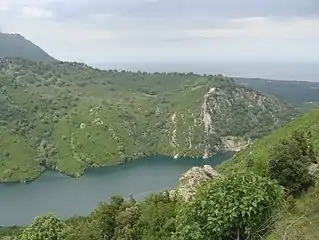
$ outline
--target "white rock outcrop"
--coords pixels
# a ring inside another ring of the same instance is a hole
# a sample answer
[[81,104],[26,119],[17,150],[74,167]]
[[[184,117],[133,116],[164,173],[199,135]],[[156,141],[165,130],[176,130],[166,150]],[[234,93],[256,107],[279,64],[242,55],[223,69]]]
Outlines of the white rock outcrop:
[[217,179],[221,179],[223,177],[210,165],[206,165],[202,167],[194,167],[189,170],[180,177],[178,185],[176,189],[171,191],[170,192],[171,196],[173,196],[177,193],[179,195],[186,201],[193,199],[196,193],[196,188],[202,183],[209,180]]

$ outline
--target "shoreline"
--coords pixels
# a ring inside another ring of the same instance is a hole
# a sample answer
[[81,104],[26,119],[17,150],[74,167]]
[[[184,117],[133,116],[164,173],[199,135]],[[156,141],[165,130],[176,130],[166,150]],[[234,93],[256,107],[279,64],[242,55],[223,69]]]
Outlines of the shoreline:
[[[2,226],[11,226],[16,225],[21,226],[28,223],[35,217],[46,213],[48,209],[62,218],[68,218],[75,215],[84,216],[88,214],[102,201],[108,201],[111,196],[122,196],[125,198],[132,196],[138,201],[155,192],[169,191],[175,188],[179,178],[186,172],[194,167],[201,167],[208,165],[214,167],[231,158],[233,153],[223,153],[206,160],[201,157],[192,158],[188,157],[183,157],[177,160],[172,157],[162,155],[158,155],[148,158],[141,158],[128,164],[119,164],[111,167],[88,169],[87,173],[81,178],[77,179],[69,178],[54,170],[49,170],[36,182],[32,184],[18,184],[6,186],[1,186],[5,197],[0,208],[3,210],[3,215],[7,215],[15,209],[19,209],[26,212],[16,219],[14,216],[8,219],[2,218]],[[80,208],[75,206],[71,208],[65,207],[65,203],[74,203],[74,201],[78,201]],[[18,201],[10,203],[12,196],[17,197]],[[25,202],[30,205],[30,211],[28,205],[24,206]]]
[[[202,158],[204,159],[203,156],[182,156],[177,158],[173,158],[175,157],[170,155],[155,154],[151,154],[151,155],[144,156],[139,158],[135,158],[128,161],[123,161],[121,162],[108,165],[93,166],[85,168],[82,173],[78,174],[73,174],[67,173],[58,169],[45,169],[40,172],[37,176],[30,178],[20,180],[8,181],[4,181],[0,180],[0,185],[5,185],[24,184],[28,184],[33,182],[40,178],[45,172],[50,171],[54,171],[62,174],[65,176],[76,179],[81,177],[89,170],[101,168],[113,167],[115,166],[124,165],[132,162],[141,160],[154,156],[160,156],[172,158],[172,160],[182,160],[187,158],[191,158],[196,159]],[[232,153],[231,157],[230,155],[230,159],[232,158],[235,153],[236,152],[229,151],[225,151],[227,152],[221,152],[211,156],[205,160],[209,160],[210,158],[225,154]]]

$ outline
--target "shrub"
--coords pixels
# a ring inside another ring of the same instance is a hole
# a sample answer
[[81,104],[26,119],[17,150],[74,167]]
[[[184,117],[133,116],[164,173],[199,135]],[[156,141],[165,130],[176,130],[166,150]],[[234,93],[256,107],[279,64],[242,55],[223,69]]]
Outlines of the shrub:
[[137,225],[137,227],[141,240],[168,240],[175,231],[175,224],[176,212],[175,214],[176,198],[171,198],[168,192],[161,193],[152,195],[142,202],[141,207],[141,211],[139,219]]
[[37,217],[32,224],[26,227],[23,231],[19,239],[22,240],[56,240],[63,239],[63,234],[66,229],[66,224],[60,220],[60,219],[53,215],[49,214],[50,215],[40,216],[42,217]]
[[268,170],[269,175],[273,179],[277,180],[279,184],[286,188],[287,192],[295,196],[299,195],[310,187],[314,185],[315,180],[309,171],[309,167],[311,163],[316,161],[316,156],[314,152],[313,147],[309,140],[304,134],[299,132],[295,132],[290,139],[281,140],[279,144],[271,150],[269,163]]
[[282,204],[283,194],[282,188],[266,178],[250,173],[240,173],[238,174],[229,176],[219,181],[209,182],[200,187],[193,202],[187,203],[182,202],[178,208],[177,221],[177,232],[175,238],[184,240],[207,239],[253,239],[257,236],[263,234],[271,224],[277,209]]

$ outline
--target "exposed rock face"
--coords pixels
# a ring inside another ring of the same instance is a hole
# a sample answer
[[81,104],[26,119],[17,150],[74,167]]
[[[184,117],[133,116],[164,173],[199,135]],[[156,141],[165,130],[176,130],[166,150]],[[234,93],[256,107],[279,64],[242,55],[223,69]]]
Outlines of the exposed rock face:
[[[207,84],[202,86],[198,86],[191,90],[187,91],[183,91],[182,97],[179,104],[172,108],[166,126],[166,131],[169,135],[168,138],[170,143],[168,151],[170,156],[201,156],[205,159],[222,152],[237,152],[242,150],[250,144],[253,139],[264,134],[262,128],[269,125],[269,132],[279,126],[283,123],[281,114],[287,107],[277,99],[272,97],[267,96],[257,91],[237,86],[230,82],[225,85],[225,81],[222,86],[217,86],[213,84]],[[199,96],[195,100],[194,95]]]
[[229,136],[225,137],[221,137],[221,141],[222,141],[224,147],[224,151],[238,152],[246,148],[250,143],[250,141],[248,141],[243,138],[236,137],[232,136]]
[[176,190],[173,190],[170,192],[173,197],[177,192],[186,202],[190,200],[195,196],[196,192],[196,188],[202,183],[209,180],[222,178],[222,176],[210,165],[206,165],[203,167],[194,167],[192,168],[182,175],[180,179],[177,187]]

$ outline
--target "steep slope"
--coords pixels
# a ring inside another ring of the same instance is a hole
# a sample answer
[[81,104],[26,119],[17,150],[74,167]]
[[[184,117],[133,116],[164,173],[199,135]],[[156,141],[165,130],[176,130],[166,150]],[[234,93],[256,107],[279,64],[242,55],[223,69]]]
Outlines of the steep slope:
[[39,47],[34,44],[19,34],[9,34],[1,33],[0,31],[0,57],[15,57],[27,59],[35,61],[54,61],[55,59],[48,54]]
[[237,85],[233,80],[220,76],[202,76],[194,74],[162,73],[154,74],[97,70],[80,63],[55,62],[50,64],[31,62],[26,60],[2,59],[0,63],[0,107],[0,146],[1,152],[0,177],[1,181],[13,181],[33,179],[47,168],[55,169],[73,176],[80,176],[86,168],[109,165],[127,161],[143,156],[158,154],[178,156],[193,156],[208,157],[219,152],[240,150],[253,139],[260,137],[278,127],[297,114],[294,108],[274,97],[268,96],[252,89]]
[[319,233],[318,225],[319,217],[319,187],[318,185],[298,199],[296,199],[295,206],[293,211],[283,214],[279,220],[276,224],[275,228],[270,235],[264,239],[271,240],[285,239],[296,240],[314,240],[318,239]]
[[[220,166],[220,170],[224,172],[232,172],[248,168],[262,175],[266,175],[267,167],[269,156],[269,149],[277,145],[280,140],[291,136],[292,133],[297,130],[307,133],[309,130],[311,133],[311,141],[317,154],[319,153],[319,109],[315,109],[273,132],[273,133],[256,141],[248,148],[242,151],[230,160],[224,163]],[[271,240],[284,239],[298,240],[303,239],[318,239],[319,232],[318,228],[319,210],[319,186],[317,180],[317,185],[296,199],[292,206],[285,211],[282,211],[281,215],[278,221],[276,222],[274,230],[265,239]]]
[[[315,109],[300,117],[274,132],[268,136],[262,138],[257,140],[246,149],[242,151],[237,154],[230,160],[221,165],[221,169],[229,171],[232,171],[245,168],[249,165],[254,170],[259,173],[264,174],[266,173],[267,166],[269,155],[269,150],[277,144],[282,139],[291,136],[292,133],[297,130],[300,130],[304,132],[310,131],[312,134],[311,140],[314,145],[316,151],[319,151],[319,110]],[[247,163],[252,160],[254,163]]]

